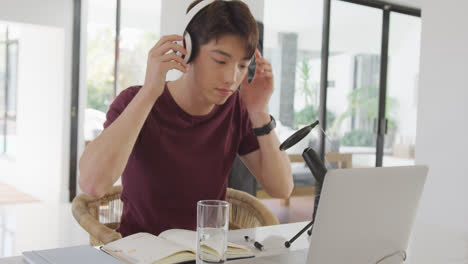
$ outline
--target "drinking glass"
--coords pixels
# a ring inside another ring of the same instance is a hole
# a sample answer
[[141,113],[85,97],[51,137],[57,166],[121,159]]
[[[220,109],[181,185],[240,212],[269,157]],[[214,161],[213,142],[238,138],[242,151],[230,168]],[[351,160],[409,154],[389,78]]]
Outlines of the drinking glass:
[[197,202],[197,243],[196,262],[197,264],[218,263],[226,263],[227,243],[227,236],[229,221],[229,204],[227,201],[217,200],[203,200]]

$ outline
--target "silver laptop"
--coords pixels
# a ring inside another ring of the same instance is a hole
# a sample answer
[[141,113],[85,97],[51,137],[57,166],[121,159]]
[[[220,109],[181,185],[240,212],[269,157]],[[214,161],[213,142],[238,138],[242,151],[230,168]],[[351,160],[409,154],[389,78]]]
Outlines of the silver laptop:
[[326,175],[315,223],[308,251],[298,251],[282,255],[261,257],[240,261],[235,263],[259,263],[263,264],[282,263],[333,264],[339,263],[360,264],[389,263],[403,263],[405,256],[409,238],[428,170],[427,166],[406,166],[403,167],[367,168],[330,170]]

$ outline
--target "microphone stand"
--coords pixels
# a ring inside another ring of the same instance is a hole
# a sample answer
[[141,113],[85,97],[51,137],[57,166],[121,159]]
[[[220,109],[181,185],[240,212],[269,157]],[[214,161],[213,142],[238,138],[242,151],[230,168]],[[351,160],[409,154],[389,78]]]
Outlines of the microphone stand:
[[315,217],[320,199],[321,190],[325,175],[328,172],[323,162],[318,155],[312,148],[308,147],[303,151],[302,155],[306,163],[312,174],[316,180],[315,190],[314,209],[312,219],[313,220],[309,223],[292,238],[285,242],[285,247],[289,248],[294,241],[299,237],[307,230],[309,237],[312,233],[313,225],[315,221]]

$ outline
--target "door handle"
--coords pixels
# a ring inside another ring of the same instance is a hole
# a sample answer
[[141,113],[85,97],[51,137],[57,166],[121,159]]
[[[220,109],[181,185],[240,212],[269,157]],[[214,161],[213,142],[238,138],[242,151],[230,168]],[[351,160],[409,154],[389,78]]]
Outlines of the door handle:
[[381,134],[386,135],[388,132],[388,119],[386,118],[382,120],[381,120],[379,125],[377,125],[377,120],[378,119],[374,118],[374,133],[379,134]]

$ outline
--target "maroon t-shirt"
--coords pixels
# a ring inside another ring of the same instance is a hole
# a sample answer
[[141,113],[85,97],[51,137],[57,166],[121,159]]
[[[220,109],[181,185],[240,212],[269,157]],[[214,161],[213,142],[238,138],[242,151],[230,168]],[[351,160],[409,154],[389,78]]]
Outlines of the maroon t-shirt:
[[[162,94],[156,102],[143,125],[122,176],[123,190],[121,196],[124,206],[120,225],[117,230],[124,236],[140,232],[148,232],[156,235],[165,230],[173,228],[196,229],[196,203],[200,200],[212,199],[225,200],[227,185],[227,177],[232,167],[236,154],[243,155],[251,152],[259,148],[257,138],[253,133],[248,114],[237,92],[230,97],[225,104],[217,106],[208,114],[203,116],[192,116],[179,107],[171,95],[166,85]],[[104,125],[105,129],[116,119],[139,91],[142,86],[132,86],[121,92],[111,105]]]

